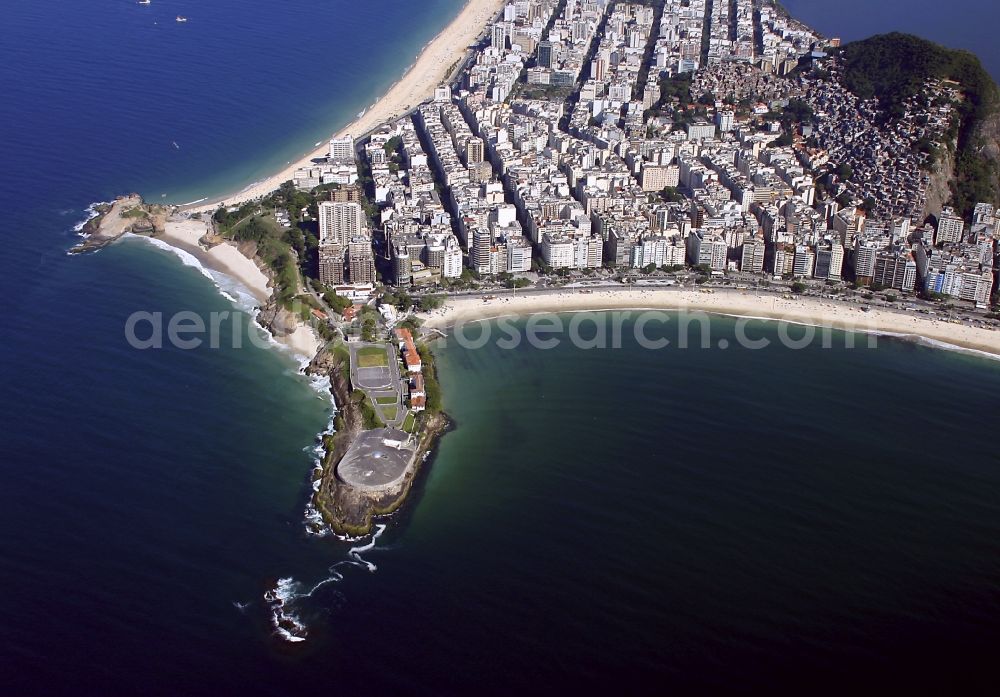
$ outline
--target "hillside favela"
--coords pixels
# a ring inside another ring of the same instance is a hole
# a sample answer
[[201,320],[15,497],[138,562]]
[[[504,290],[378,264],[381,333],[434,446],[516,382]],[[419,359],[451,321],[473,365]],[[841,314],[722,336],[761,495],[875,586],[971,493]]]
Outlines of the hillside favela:
[[[71,646],[69,619],[127,652],[94,675],[94,689],[122,694],[285,694],[321,687],[412,694],[606,693],[830,693],[895,686],[912,694],[978,694],[1000,647],[1000,461],[991,429],[1000,381],[1000,90],[975,52],[891,29],[842,38],[821,33],[772,0],[479,0],[429,6],[373,0],[371,9],[310,1],[298,25],[366,12],[349,51],[374,76],[401,39],[378,35],[371,18],[401,26],[431,12],[415,59],[400,55],[375,102],[306,57],[323,47],[300,43],[304,86],[361,106],[303,155],[271,175],[233,158],[224,167],[244,170],[223,184],[174,185],[168,157],[184,163],[199,128],[177,118],[159,156],[143,155],[135,186],[108,174],[90,190],[114,193],[91,206],[67,255],[25,254],[34,281],[56,262],[60,294],[102,294],[49,345],[70,340],[89,350],[109,342],[101,366],[75,369],[80,407],[29,406],[40,421],[11,452],[41,454],[52,431],[50,409],[96,420],[66,438],[96,479],[71,486],[50,505],[95,514],[91,526],[135,527],[136,542],[65,565],[122,598],[35,605],[50,627],[24,645],[5,643],[22,694],[58,694],[104,659],[91,656],[33,684],[30,666]],[[121,6],[172,37],[200,30],[199,5],[156,0]],[[25,538],[10,549],[11,573],[47,569],[46,544]],[[217,73],[219,103],[253,123],[252,102]],[[997,25],[998,10],[970,1],[965,21]],[[248,153],[290,137],[263,125]],[[866,16],[845,10],[841,32],[858,31]],[[29,404],[47,390],[23,388],[8,401]],[[252,86],[263,102],[286,76]],[[91,490],[117,507],[70,501]],[[279,100],[304,92],[290,75]],[[99,380],[120,370],[121,394]],[[36,621],[18,613],[11,629]]]

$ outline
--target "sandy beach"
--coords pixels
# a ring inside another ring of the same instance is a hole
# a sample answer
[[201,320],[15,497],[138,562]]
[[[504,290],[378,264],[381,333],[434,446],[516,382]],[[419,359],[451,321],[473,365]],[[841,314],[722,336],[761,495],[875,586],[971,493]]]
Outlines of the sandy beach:
[[[445,79],[451,67],[465,55],[468,46],[476,40],[487,24],[502,8],[505,0],[468,0],[462,10],[446,28],[427,44],[409,70],[373,105],[362,115],[336,133],[335,138],[350,135],[358,138],[382,124],[400,116],[433,94],[434,89]],[[235,205],[269,194],[291,178],[297,168],[310,164],[313,159],[327,156],[328,144],[325,140],[320,147],[308,153],[279,172],[238,192],[184,208],[193,212],[212,211],[223,205]]]
[[[260,269],[254,260],[246,256],[231,242],[225,242],[206,248],[199,242],[208,230],[206,222],[192,219],[167,220],[165,233],[157,239],[191,254],[207,268],[220,272],[236,280],[248,290],[261,305],[266,304],[272,293],[267,275]],[[301,357],[312,359],[320,349],[321,343],[312,327],[300,324],[294,332],[284,337],[274,336],[275,340],[284,345]]]
[[713,290],[709,292],[677,288],[627,289],[595,290],[589,294],[571,290],[538,294],[502,295],[488,301],[475,297],[450,297],[443,308],[422,316],[427,328],[443,330],[464,323],[507,316],[523,316],[542,313],[611,310],[681,310],[778,320],[857,332],[872,332],[925,339],[959,348],[1000,356],[1000,331],[963,325],[914,314],[874,308],[866,313],[860,306],[845,302],[799,297],[786,298],[779,295],[732,290]]

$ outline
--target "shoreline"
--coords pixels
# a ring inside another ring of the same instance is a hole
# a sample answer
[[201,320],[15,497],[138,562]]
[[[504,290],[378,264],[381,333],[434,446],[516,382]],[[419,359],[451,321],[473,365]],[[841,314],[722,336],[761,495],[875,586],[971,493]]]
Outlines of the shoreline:
[[[333,133],[331,137],[353,136],[356,140],[383,124],[398,118],[414,108],[427,98],[468,51],[468,46],[482,34],[489,22],[504,6],[506,0],[468,0],[451,22],[424,46],[415,60],[384,94],[343,127]],[[178,204],[178,210],[191,213],[213,212],[221,206],[237,205],[267,195],[292,178],[296,170],[327,154],[329,137],[316,147],[274,174],[250,184],[238,191],[218,196],[209,196],[188,204]]]
[[[243,253],[238,246],[227,240],[206,248],[200,241],[209,230],[206,222],[192,219],[179,220],[167,219],[164,233],[150,239],[189,254],[206,269],[221,274],[234,281],[247,291],[260,309],[268,305],[273,297],[270,279],[256,260]],[[305,323],[297,322],[295,330],[286,335],[280,335],[268,327],[263,328],[274,341],[288,349],[302,362],[309,363],[323,347],[314,330]],[[249,312],[249,308],[240,308]]]
[[458,325],[511,317],[523,317],[542,314],[629,311],[689,311],[761,321],[776,321],[918,341],[932,347],[971,353],[994,360],[1000,360],[1000,332],[874,307],[868,313],[848,303],[804,297],[787,298],[774,294],[757,294],[743,291],[714,289],[710,292],[674,288],[638,289],[624,288],[583,294],[577,291],[561,291],[532,295],[500,295],[486,303],[479,297],[448,297],[443,308],[421,316],[427,329],[447,331]]

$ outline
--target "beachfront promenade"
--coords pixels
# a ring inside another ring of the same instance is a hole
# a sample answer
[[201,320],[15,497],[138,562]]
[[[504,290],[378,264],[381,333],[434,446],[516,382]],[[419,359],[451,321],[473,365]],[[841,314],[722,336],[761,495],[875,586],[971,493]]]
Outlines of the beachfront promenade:
[[595,284],[580,288],[563,288],[480,291],[450,295],[443,308],[421,315],[426,330],[444,330],[463,324],[502,317],[527,316],[546,313],[655,310],[696,312],[784,321],[848,331],[881,333],[903,337],[924,337],[941,345],[981,352],[1000,357],[1000,332],[959,318],[892,308],[886,303],[878,307],[861,297],[851,301],[793,295],[784,290],[647,286]]

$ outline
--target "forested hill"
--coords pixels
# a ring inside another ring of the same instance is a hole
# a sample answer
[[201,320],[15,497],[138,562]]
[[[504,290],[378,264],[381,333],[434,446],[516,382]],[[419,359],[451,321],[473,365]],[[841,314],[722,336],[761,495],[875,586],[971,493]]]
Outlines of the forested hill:
[[1000,206],[1000,91],[977,57],[968,51],[948,49],[925,39],[902,33],[889,33],[850,43],[840,50],[842,82],[857,96],[864,98],[877,97],[887,114],[892,114],[902,101],[917,94],[927,79],[945,79],[960,83],[966,101],[958,108],[962,123],[956,124],[956,166],[951,185],[955,208],[967,213],[977,201],[990,201]]
[[928,78],[947,79],[960,83],[967,97],[972,115],[981,118],[998,103],[998,88],[975,55],[966,51],[948,49],[925,39],[903,33],[890,33],[851,43],[842,49],[843,77],[846,86],[859,97],[866,98],[876,96],[886,105],[897,103],[916,94]]

